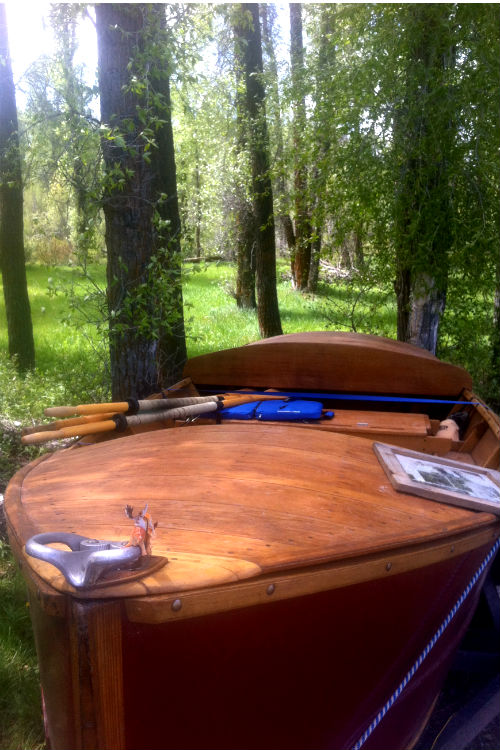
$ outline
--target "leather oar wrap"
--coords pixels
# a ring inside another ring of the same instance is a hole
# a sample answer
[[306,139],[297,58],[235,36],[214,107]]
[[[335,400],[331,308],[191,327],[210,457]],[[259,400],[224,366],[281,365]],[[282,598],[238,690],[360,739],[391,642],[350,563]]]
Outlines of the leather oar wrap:
[[160,411],[152,411],[148,413],[139,413],[130,417],[123,414],[117,414],[112,419],[116,426],[117,431],[122,431],[130,427],[143,425],[167,419],[182,419],[219,410],[222,408],[222,402],[218,400],[213,402],[213,398],[211,401],[184,406],[179,408],[167,409]]
[[139,410],[128,412],[128,414],[135,414],[139,411],[141,413],[168,409],[199,404],[204,404],[219,401],[220,397],[216,395],[211,396],[197,397],[186,397],[162,399],[158,399],[142,400],[137,402]]

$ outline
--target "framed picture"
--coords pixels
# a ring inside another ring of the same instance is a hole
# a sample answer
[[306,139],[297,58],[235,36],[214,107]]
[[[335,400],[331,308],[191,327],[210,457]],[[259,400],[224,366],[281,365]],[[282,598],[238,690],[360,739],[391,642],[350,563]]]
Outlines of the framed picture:
[[429,455],[391,445],[380,443],[374,443],[373,448],[392,485],[396,490],[469,509],[490,512],[500,515],[500,472],[494,470],[436,456]]

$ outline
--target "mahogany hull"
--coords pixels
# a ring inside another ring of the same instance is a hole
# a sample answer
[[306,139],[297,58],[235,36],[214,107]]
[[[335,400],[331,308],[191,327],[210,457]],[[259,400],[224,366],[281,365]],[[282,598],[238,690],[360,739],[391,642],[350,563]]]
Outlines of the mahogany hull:
[[[462,555],[419,570],[322,593],[195,618],[152,624],[129,621],[123,602],[77,602],[66,596],[64,617],[48,614],[33,595],[31,605],[45,701],[49,740],[54,750],[78,748],[330,748],[334,750],[352,749],[397,687],[448,614],[490,549],[489,543]],[[363,746],[375,750],[410,748],[425,724],[456,649],[476,607],[482,581],[481,577],[413,678]]]

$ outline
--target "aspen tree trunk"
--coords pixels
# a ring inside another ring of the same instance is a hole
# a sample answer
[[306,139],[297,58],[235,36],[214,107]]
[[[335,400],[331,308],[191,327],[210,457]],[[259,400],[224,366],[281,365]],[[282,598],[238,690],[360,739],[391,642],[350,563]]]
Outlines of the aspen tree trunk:
[[408,36],[409,52],[407,71],[406,98],[395,121],[394,141],[402,156],[399,180],[396,195],[395,235],[397,276],[395,283],[398,306],[398,339],[409,342],[435,353],[438,340],[439,323],[445,308],[448,276],[448,255],[452,243],[450,189],[448,177],[448,165],[453,147],[454,129],[449,98],[453,93],[453,87],[449,86],[447,70],[454,66],[454,54],[448,36],[450,6],[431,4],[407,6],[406,32]]
[[288,251],[293,255],[295,246],[295,234],[292,219],[286,208],[288,201],[284,172],[280,168],[283,159],[284,149],[283,131],[281,117],[278,70],[272,35],[272,28],[269,16],[268,3],[261,3],[259,7],[262,24],[262,44],[268,59],[269,71],[273,87],[275,88],[276,112],[274,119],[274,128],[276,144],[276,150],[275,159],[278,165],[278,173],[275,180],[274,193],[275,210]]
[[[235,235],[237,270],[236,275],[236,290],[235,295],[238,308],[245,309],[255,309],[257,305],[255,288],[256,252],[257,241],[255,220],[251,201],[247,198],[247,186],[245,182],[246,168],[243,175],[237,173],[234,188],[235,206]],[[232,15],[232,22],[234,39],[236,89],[236,149],[240,162],[247,167],[248,136],[248,117],[246,99],[245,70],[245,52],[248,21],[241,9],[236,9]]]
[[331,40],[334,29],[336,9],[336,4],[318,5],[320,34],[316,74],[314,142],[316,150],[313,159],[310,184],[311,204],[311,255],[307,287],[307,291],[311,293],[316,292],[319,278],[319,267],[321,256],[323,228],[325,217],[324,196],[325,184],[330,167],[326,167],[333,137],[330,123],[334,115],[335,101],[335,92],[332,88],[336,62],[335,58],[336,52]]
[[294,252],[291,259],[292,283],[296,289],[302,291],[307,290],[311,256],[311,228],[308,204],[307,175],[307,167],[305,161],[304,134],[306,125],[306,118],[304,88],[304,65],[303,58],[304,54],[302,34],[302,8],[301,3],[290,3],[290,48],[291,70],[294,93],[292,106],[293,110],[293,139],[295,155],[294,182],[295,224],[295,243]]
[[5,5],[0,3],[0,269],[2,274],[7,323],[9,354],[17,358],[17,364],[21,372],[34,367],[35,363],[35,354],[30,306],[28,294],[25,263],[23,212],[23,192],[18,131],[18,123],[14,84],[9,49]]
[[245,52],[245,78],[246,100],[249,128],[249,141],[252,177],[253,208],[256,225],[256,268],[257,310],[260,333],[262,337],[270,337],[282,333],[276,286],[276,258],[273,197],[269,168],[269,148],[265,106],[265,93],[262,81],[263,66],[258,3],[242,4],[242,10],[250,14],[251,24],[247,29]]

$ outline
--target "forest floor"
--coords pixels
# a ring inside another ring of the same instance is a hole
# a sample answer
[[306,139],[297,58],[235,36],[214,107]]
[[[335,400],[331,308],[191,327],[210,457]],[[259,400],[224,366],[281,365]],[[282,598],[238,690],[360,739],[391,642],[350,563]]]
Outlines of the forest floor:
[[[498,627],[495,623],[500,613],[500,557],[494,562],[480,599],[478,607],[469,626],[427,726],[414,750],[493,750],[500,750],[500,702],[498,698],[500,679],[500,644],[498,636]],[[487,589],[489,597],[484,594]]]
[[[419,741],[414,750],[434,750],[446,728],[459,711],[466,705],[467,701],[472,700],[477,691],[483,686],[483,681],[475,680],[469,675],[452,671],[448,677],[429,721]],[[500,750],[500,705],[498,706],[498,713],[492,721],[478,733],[476,737],[467,744],[463,745],[463,737],[456,738],[461,743],[452,750],[457,750],[459,746],[463,750]],[[467,725],[464,734],[473,731],[471,726]]]

